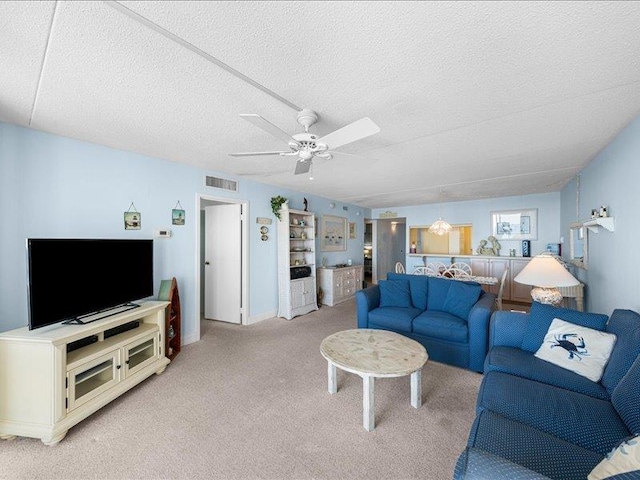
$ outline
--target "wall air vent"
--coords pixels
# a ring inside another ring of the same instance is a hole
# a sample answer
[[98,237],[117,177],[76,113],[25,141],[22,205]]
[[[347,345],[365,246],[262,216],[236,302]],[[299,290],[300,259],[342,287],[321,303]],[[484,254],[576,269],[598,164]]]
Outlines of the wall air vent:
[[208,187],[216,188],[236,192],[238,192],[238,182],[236,181],[221,178],[210,176],[205,176],[205,185]]

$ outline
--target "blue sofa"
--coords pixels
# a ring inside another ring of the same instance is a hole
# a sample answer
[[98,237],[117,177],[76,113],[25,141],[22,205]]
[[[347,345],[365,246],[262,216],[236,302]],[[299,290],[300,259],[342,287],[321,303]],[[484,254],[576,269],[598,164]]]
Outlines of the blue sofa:
[[389,330],[402,334],[419,342],[426,347],[430,359],[441,362],[481,372],[488,347],[488,333],[489,323],[496,295],[484,292],[479,284],[472,282],[465,282],[421,275],[396,274],[389,272],[386,279],[378,284],[356,293],[358,328],[368,328]]
[[[547,478],[585,480],[591,471],[616,447],[631,436],[640,434],[640,314],[629,310],[615,310],[608,320],[606,316],[533,303],[530,314],[501,311],[493,313],[490,328],[490,349],[485,362],[485,373],[477,399],[477,414],[468,439],[468,447],[459,457],[454,474],[454,479],[540,479]],[[554,317],[571,323],[615,334],[616,340],[600,380],[596,382],[535,356]],[[640,465],[637,471],[605,478],[625,479],[640,478]],[[610,455],[604,463],[611,462],[615,455]]]

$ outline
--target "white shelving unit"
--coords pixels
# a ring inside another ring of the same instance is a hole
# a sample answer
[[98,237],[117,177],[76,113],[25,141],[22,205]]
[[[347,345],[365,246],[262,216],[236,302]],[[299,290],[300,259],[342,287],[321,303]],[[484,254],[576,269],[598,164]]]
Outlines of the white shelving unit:
[[70,428],[151,375],[162,373],[169,362],[163,351],[166,309],[169,303],[160,301],[143,302],[140,307],[83,325],[69,325],[57,324],[33,330],[24,327],[0,334],[0,439],[10,439],[16,436],[39,438],[45,445],[53,445],[62,440]]
[[[315,215],[311,212],[284,208],[280,210],[281,217],[278,223],[278,275],[279,301],[278,316],[288,319],[319,309],[317,305],[315,239]],[[298,267],[309,267],[310,276],[291,280],[292,270]]]
[[611,232],[615,231],[614,221],[614,217],[599,217],[588,221],[583,222],[582,226],[588,228],[591,232],[595,233],[599,233],[599,228],[602,227]]

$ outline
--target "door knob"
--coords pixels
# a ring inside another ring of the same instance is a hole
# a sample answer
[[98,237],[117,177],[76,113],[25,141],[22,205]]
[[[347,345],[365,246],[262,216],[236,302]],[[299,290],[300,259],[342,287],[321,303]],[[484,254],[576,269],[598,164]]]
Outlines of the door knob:
[[205,265],[210,265],[210,262],[206,261],[205,260]]

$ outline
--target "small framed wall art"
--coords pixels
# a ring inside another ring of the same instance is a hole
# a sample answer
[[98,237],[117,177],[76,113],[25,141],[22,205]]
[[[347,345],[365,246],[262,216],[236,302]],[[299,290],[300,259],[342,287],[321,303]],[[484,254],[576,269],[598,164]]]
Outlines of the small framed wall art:
[[356,239],[357,237],[356,227],[356,223],[354,222],[349,222],[349,239]]
[[132,201],[128,210],[124,212],[124,224],[125,230],[141,230],[141,213],[137,211],[135,206]]
[[172,224],[175,225],[185,225],[185,212],[181,205],[179,201],[178,201],[176,205],[172,211]]
[[537,209],[528,209],[526,210],[513,210],[497,211],[491,212],[491,227],[492,235],[498,239],[503,240],[537,240]]
[[329,215],[325,215],[322,217],[321,230],[321,251],[346,251],[347,218]]

